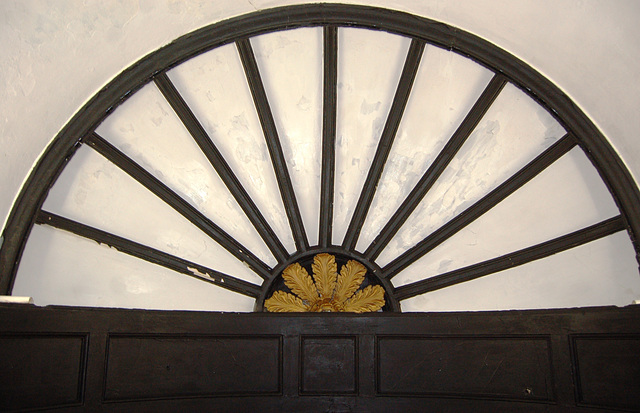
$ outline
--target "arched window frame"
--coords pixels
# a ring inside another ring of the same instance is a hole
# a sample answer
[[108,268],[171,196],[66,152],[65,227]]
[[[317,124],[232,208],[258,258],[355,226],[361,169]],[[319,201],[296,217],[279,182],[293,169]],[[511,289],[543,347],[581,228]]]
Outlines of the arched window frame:
[[[312,26],[325,26],[325,42],[331,42],[337,27],[355,27],[386,31],[412,38],[414,56],[421,45],[432,44],[465,55],[494,72],[499,77],[517,86],[548,110],[568,132],[595,166],[621,212],[620,221],[610,224],[616,228],[625,226],[638,257],[640,257],[640,247],[637,242],[637,235],[640,230],[640,194],[630,174],[606,139],[584,113],[556,86],[522,61],[482,39],[444,24],[399,12],[368,7],[331,4],[316,4],[271,9],[217,23],[184,36],[144,58],[118,76],[85,105],[60,132],[35,167],[15,204],[6,226],[0,258],[0,293],[10,294],[23,250],[31,229],[42,217],[39,212],[49,189],[81,143],[95,145],[99,141],[92,138],[95,129],[114,109],[147,83],[154,82],[171,93],[165,72],[199,54],[231,42],[236,42],[245,63],[252,61],[249,38],[273,31]],[[290,218],[298,252],[290,257],[280,257],[279,263],[269,275],[265,275],[270,284],[287,265],[316,251],[307,245],[299,219],[294,216]],[[325,230],[319,245],[323,251],[344,253],[344,249],[334,249]],[[398,309],[396,294],[400,292],[381,277],[381,281],[391,296],[391,309]],[[335,129],[335,116],[325,109],[325,130]],[[335,106],[335,92],[324,94],[324,108]],[[295,210],[295,198],[284,192],[282,195],[288,210]],[[255,292],[258,302],[258,310],[262,308],[268,288]],[[245,65],[249,82],[261,80],[252,67]],[[321,228],[328,225],[328,211],[325,207],[321,212]],[[261,97],[253,95],[259,110],[268,106]],[[328,58],[325,62],[325,73],[331,73],[330,66],[335,62]],[[325,91],[336,85],[334,80],[325,85]],[[349,237],[345,242],[353,248],[355,241]],[[406,289],[400,291],[404,296],[411,293]],[[331,191],[326,191],[321,197],[326,198]],[[261,85],[251,87],[259,91]],[[329,205],[330,201],[323,201],[323,205]],[[361,214],[367,214],[365,206]],[[247,287],[239,284],[238,289]],[[352,226],[357,227],[357,219]]]

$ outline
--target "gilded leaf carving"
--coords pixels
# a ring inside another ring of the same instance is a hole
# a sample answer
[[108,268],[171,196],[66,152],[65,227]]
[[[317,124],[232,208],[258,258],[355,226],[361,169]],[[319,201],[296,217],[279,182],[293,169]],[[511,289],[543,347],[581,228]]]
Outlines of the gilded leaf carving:
[[293,294],[283,291],[275,291],[271,297],[265,301],[265,308],[271,312],[354,312],[358,313],[378,311],[385,305],[384,290],[380,285],[371,285],[358,291],[365,278],[366,268],[360,263],[351,259],[342,267],[339,276],[334,255],[323,253],[316,255],[312,264],[313,278],[309,275],[305,268],[298,263],[291,264],[284,270],[282,276],[287,287],[291,290]]
[[312,266],[313,274],[317,289],[322,298],[332,298],[336,286],[337,272],[337,264],[333,255],[322,253],[315,256]]
[[295,294],[303,300],[308,302],[310,305],[316,302],[319,298],[317,289],[312,279],[304,268],[299,263],[295,263],[288,266],[283,272],[283,278],[287,287]]
[[303,301],[299,298],[293,295],[286,292],[280,291],[276,291],[272,296],[272,297],[265,301],[265,306],[269,312],[304,312],[308,311],[308,307],[304,305]]
[[336,300],[340,301],[344,301],[350,297],[360,286],[364,280],[366,269],[362,264],[353,260],[349,260],[341,269],[339,277],[338,275],[335,297]]
[[353,297],[345,303],[345,311],[359,313],[377,311],[381,309],[384,305],[384,291],[382,287],[370,285],[362,290],[355,293]]

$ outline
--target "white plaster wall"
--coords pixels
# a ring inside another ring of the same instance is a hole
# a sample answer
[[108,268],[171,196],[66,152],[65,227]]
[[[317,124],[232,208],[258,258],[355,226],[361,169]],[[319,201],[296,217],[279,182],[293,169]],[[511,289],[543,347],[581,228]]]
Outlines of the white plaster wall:
[[[301,2],[284,0],[191,0],[109,0],[59,0],[54,2],[35,0],[5,0],[0,3],[0,49],[4,53],[0,65],[0,220],[4,224],[20,188],[36,161],[54,136],[82,105],[111,79],[140,58],[178,37],[205,25],[259,9]],[[636,19],[640,12],[640,3],[632,0],[519,0],[398,0],[350,1],[344,3],[367,4],[407,11],[447,23],[485,38],[524,60],[560,86],[596,123],[618,151],[636,179],[640,178],[640,141],[636,136],[640,123],[636,113],[640,103],[640,50],[635,43],[640,34]]]

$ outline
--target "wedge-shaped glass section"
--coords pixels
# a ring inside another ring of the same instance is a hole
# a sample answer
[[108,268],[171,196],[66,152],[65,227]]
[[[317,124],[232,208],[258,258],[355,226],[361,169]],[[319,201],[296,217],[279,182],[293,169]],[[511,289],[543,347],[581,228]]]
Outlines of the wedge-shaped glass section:
[[564,130],[543,108],[513,85],[507,84],[476,128],[435,184],[377,260],[378,265],[384,266],[423,239],[432,232],[460,213],[507,179],[557,140],[564,135]]
[[280,240],[289,252],[293,252],[295,247],[265,140],[238,53],[235,45],[229,44],[198,56],[169,71],[168,76],[197,118],[240,182]]
[[394,285],[399,286],[497,257],[547,241],[584,228],[618,215],[618,209],[594,167],[579,148],[575,148],[521,188],[485,214],[402,271],[393,280]]
[[274,118],[308,239],[310,245],[318,245],[318,226],[321,160],[322,86],[322,28],[306,28],[302,29],[276,32],[252,38],[251,41],[264,86]]
[[471,281],[459,284],[400,301],[403,312],[429,311],[478,311],[522,309],[566,308],[575,307],[617,305],[624,306],[631,304],[640,294],[640,280],[638,276],[634,250],[625,230],[581,246],[522,266],[496,273]]
[[381,32],[358,29],[339,29],[338,34],[338,81],[336,157],[333,241],[337,246],[342,243],[372,161],[394,97],[410,43],[410,39]]
[[204,282],[127,255],[116,250],[79,236],[45,226],[35,226],[24,251],[23,260],[13,291],[14,295],[33,297],[36,305],[60,305],[178,310],[226,311],[249,312],[253,310],[254,299]]
[[55,184],[44,204],[43,209],[53,213],[125,238],[130,240],[250,282],[259,284],[263,281],[258,275],[161,200],[113,164],[88,147],[81,147]]
[[97,130],[100,135],[173,190],[254,253],[267,264],[275,265],[276,261],[225,185],[174,112],[172,108],[153,83],[144,87],[122,105],[117,108]]

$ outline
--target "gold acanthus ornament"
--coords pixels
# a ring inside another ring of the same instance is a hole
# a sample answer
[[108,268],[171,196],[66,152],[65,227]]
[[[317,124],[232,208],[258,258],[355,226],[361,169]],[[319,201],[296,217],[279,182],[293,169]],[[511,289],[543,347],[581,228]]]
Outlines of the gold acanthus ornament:
[[275,291],[271,297],[265,301],[265,308],[270,312],[353,312],[358,313],[379,311],[385,304],[384,295],[384,289],[378,285],[370,285],[358,291],[365,278],[366,268],[359,262],[352,260],[343,265],[339,274],[334,256],[326,253],[316,254],[312,265],[313,280],[304,267],[297,263],[291,264],[284,270],[282,276],[287,287],[291,290],[293,294],[283,291]]

